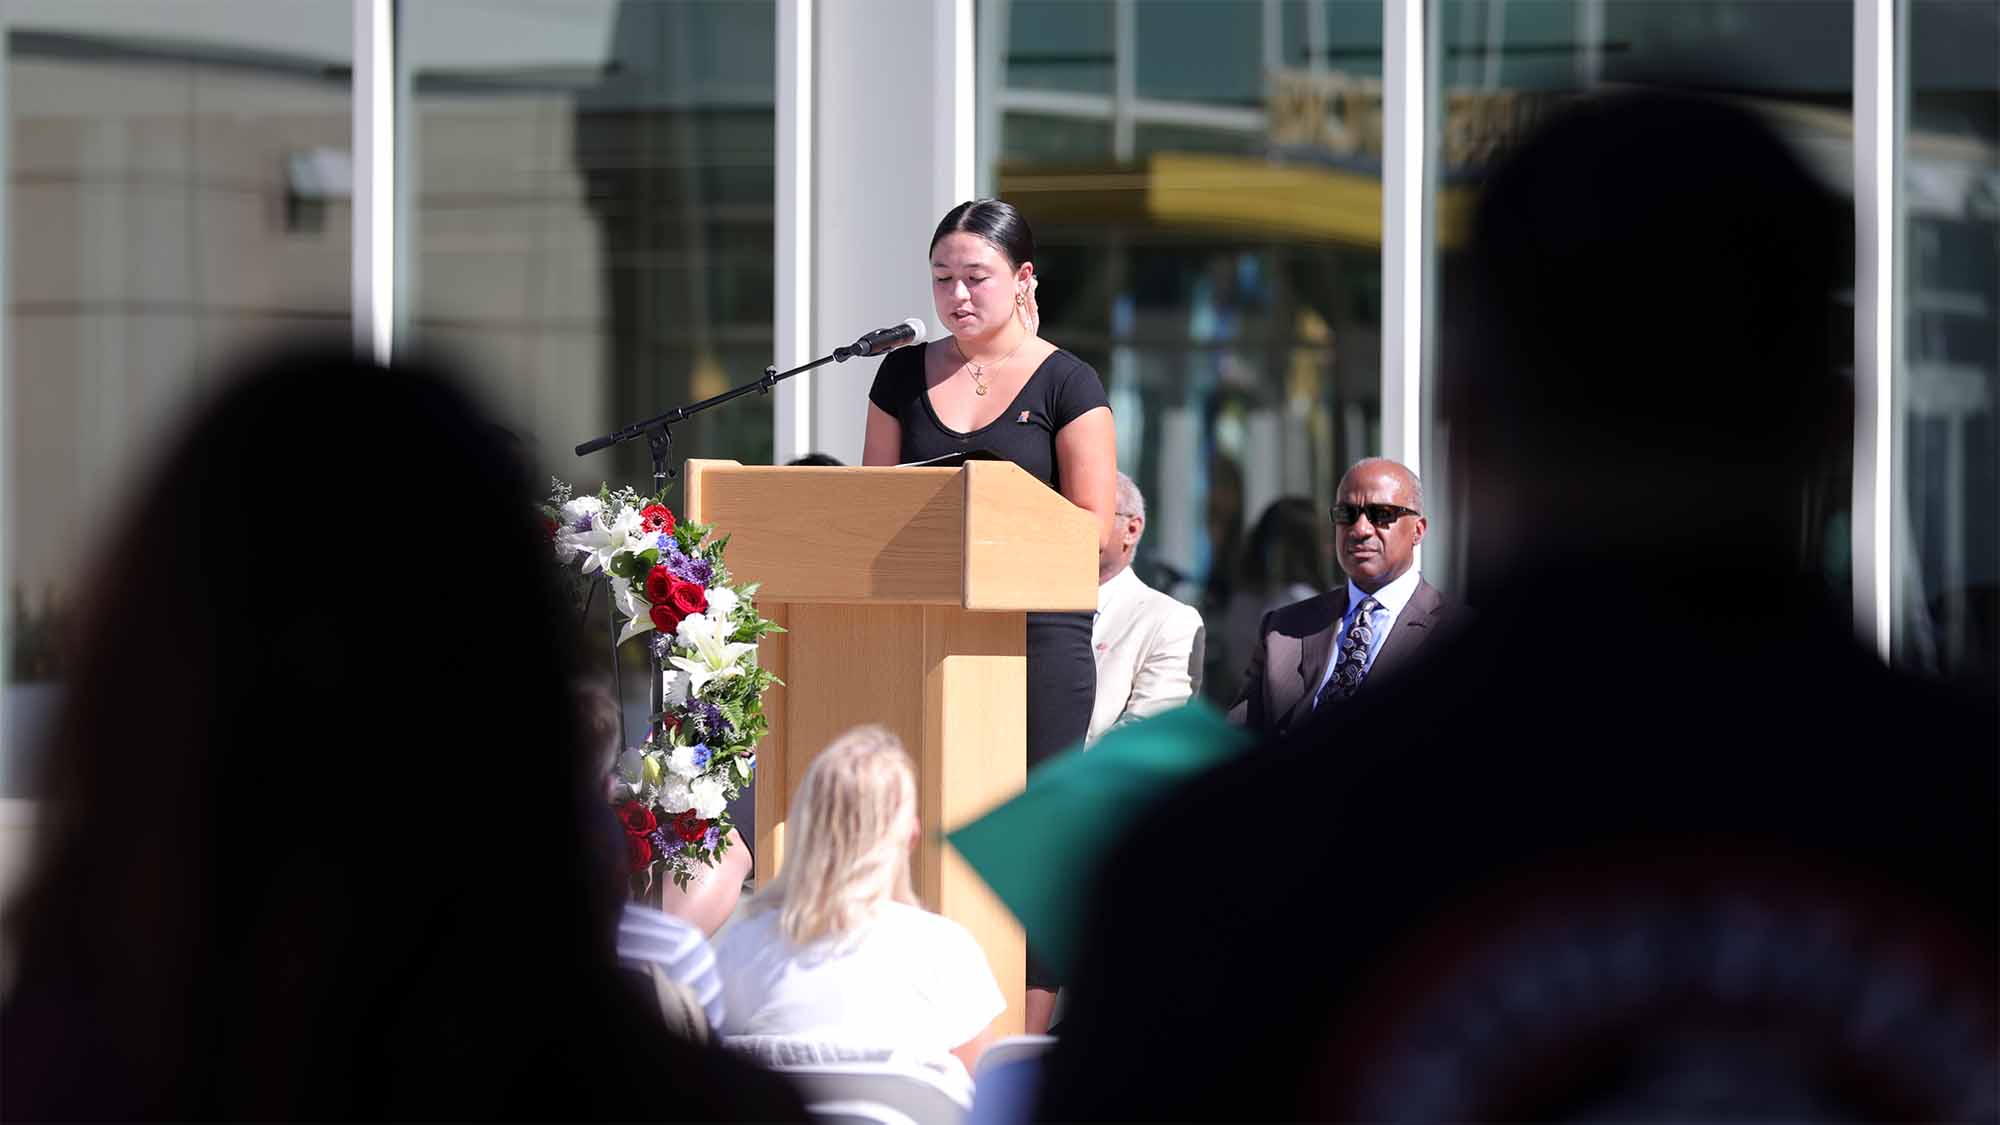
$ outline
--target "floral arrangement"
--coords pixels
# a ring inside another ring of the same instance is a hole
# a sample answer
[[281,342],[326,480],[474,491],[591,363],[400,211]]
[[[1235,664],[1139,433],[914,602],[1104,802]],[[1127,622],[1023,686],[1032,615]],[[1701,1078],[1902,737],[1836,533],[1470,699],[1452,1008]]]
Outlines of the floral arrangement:
[[782,629],[755,611],[755,585],[735,585],[722,558],[728,537],[714,538],[710,527],[677,521],[666,504],[623,487],[580,496],[556,479],[542,515],[560,563],[576,564],[579,577],[600,575],[608,582],[615,616],[622,621],[618,644],[644,636],[660,678],[663,709],[654,715],[645,744],[622,752],[615,767],[614,804],[626,834],[632,874],[650,879],[658,869],[684,888],[702,866],[712,866],[727,849],[730,820],[726,806],[754,776],[756,744],[768,729],[761,702],[766,689],[779,680],[755,661],[758,639]]

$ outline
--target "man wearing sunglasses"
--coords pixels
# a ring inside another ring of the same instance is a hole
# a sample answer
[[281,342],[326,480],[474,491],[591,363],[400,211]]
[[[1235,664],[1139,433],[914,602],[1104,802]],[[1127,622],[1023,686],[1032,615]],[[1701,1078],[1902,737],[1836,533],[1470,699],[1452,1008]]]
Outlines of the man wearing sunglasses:
[[1420,481],[1405,465],[1383,458],[1368,458],[1356,464],[1342,477],[1331,512],[1336,556],[1347,580],[1334,590],[1267,613],[1230,720],[1261,732],[1278,734],[1302,723],[1317,710],[1340,706],[1371,682],[1396,676],[1416,660],[1420,647],[1452,616],[1452,606],[1415,569],[1415,550],[1427,532]]

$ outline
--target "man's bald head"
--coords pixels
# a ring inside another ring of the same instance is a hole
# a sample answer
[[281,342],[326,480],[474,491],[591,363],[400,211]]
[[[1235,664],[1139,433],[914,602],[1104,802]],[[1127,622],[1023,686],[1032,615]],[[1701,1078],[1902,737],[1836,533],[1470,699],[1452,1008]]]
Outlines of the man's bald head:
[[1341,568],[1357,588],[1371,594],[1406,574],[1414,564],[1414,551],[1427,532],[1420,479],[1406,465],[1377,456],[1359,461],[1344,474],[1336,492],[1334,511],[1336,552]]
[[1400,502],[1405,506],[1420,512],[1424,511],[1424,504],[1421,479],[1402,463],[1383,457],[1368,457],[1355,462],[1342,477],[1336,489],[1337,493],[1344,493],[1351,481],[1361,474],[1387,473],[1397,478],[1406,490],[1406,500]]

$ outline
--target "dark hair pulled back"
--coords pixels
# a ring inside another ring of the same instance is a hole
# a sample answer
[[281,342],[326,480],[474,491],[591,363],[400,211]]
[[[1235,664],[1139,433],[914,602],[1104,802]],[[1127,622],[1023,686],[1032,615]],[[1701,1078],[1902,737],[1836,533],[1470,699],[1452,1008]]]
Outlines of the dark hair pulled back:
[[930,246],[932,250],[947,235],[962,231],[982,238],[1006,256],[1011,267],[1017,268],[1022,264],[1033,260],[1035,247],[1033,234],[1026,220],[1014,206],[998,199],[979,199],[961,203],[946,213],[936,228]]

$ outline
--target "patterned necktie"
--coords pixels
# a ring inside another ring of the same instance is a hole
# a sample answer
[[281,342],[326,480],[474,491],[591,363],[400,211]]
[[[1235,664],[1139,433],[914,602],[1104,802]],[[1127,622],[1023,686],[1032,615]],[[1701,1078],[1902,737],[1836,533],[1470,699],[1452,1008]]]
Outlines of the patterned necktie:
[[1375,639],[1370,617],[1381,604],[1372,596],[1367,596],[1360,603],[1348,629],[1341,639],[1333,672],[1314,700],[1315,709],[1333,700],[1351,697],[1358,688],[1366,673],[1367,657]]

